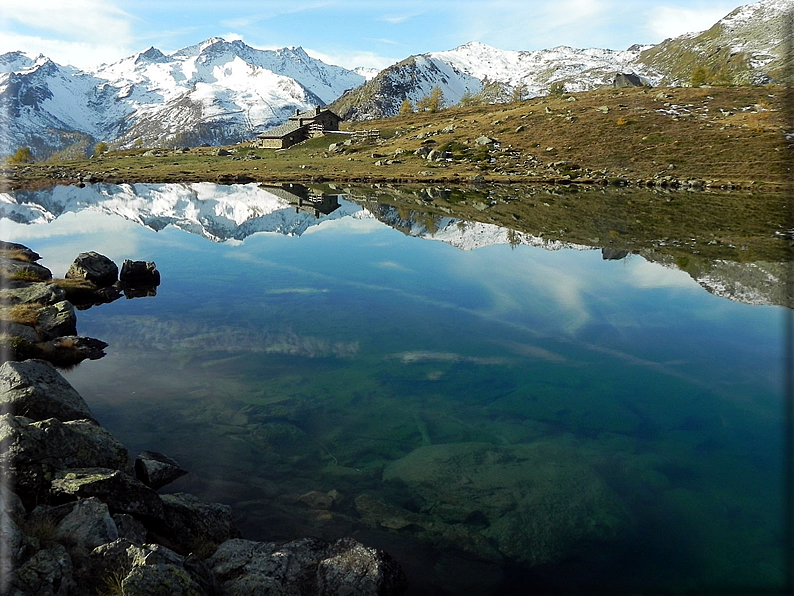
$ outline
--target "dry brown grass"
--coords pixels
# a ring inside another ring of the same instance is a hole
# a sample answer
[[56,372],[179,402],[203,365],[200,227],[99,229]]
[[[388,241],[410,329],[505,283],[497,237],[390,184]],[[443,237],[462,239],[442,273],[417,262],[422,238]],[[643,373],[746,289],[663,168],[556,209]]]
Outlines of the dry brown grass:
[[16,249],[10,250],[4,250],[0,249],[0,258],[25,262],[31,263],[35,261],[32,257],[32,253],[25,251]]
[[37,324],[40,311],[43,305],[35,304],[23,304],[8,306],[0,306],[0,320],[9,323],[16,323],[24,325],[33,326]]
[[[657,175],[746,182],[783,183],[784,177],[782,150],[784,120],[780,111],[783,92],[782,87],[738,87],[601,90],[492,106],[454,107],[434,113],[409,114],[383,120],[342,124],[346,130],[379,128],[382,138],[378,142],[357,144],[340,154],[327,151],[329,139],[314,140],[285,151],[252,150],[259,159],[248,159],[251,147],[237,145],[235,157],[212,156],[213,148],[195,148],[187,154],[145,158],[140,150],[107,154],[102,160],[78,160],[17,169],[17,186],[42,184],[56,168],[71,170],[75,177],[86,172],[105,182],[214,182],[390,181],[436,180],[449,183],[464,182],[477,174],[492,182],[521,182],[542,181],[556,176],[546,168],[551,163],[571,160],[582,167],[573,177],[622,177],[630,179],[650,179]],[[430,163],[411,153],[429,140],[435,148],[450,144],[458,148],[454,162]],[[485,156],[472,142],[482,134],[499,140],[500,148]],[[394,164],[378,166],[374,162],[390,159],[398,148],[406,151]],[[417,138],[421,132],[431,135],[425,139]],[[609,111],[596,110],[605,105]]]

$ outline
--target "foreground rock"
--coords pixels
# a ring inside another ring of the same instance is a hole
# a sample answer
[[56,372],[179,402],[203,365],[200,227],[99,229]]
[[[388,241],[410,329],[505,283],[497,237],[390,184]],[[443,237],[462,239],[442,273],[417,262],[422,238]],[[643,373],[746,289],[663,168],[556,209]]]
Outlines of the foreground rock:
[[240,539],[225,541],[207,562],[219,583],[220,591],[230,596],[247,596],[251,594],[268,594],[274,596],[298,594],[311,594],[321,596],[343,594],[353,596],[375,595],[384,596],[401,594],[406,589],[406,580],[399,566],[389,557],[380,551],[364,546],[346,537],[331,544],[315,539],[304,539],[282,544],[266,542],[254,542]]
[[82,397],[49,362],[41,360],[30,360],[22,362],[7,362],[0,366],[0,402],[6,411],[35,420],[42,420],[48,418],[56,418],[62,422],[85,419],[94,420],[89,408]]

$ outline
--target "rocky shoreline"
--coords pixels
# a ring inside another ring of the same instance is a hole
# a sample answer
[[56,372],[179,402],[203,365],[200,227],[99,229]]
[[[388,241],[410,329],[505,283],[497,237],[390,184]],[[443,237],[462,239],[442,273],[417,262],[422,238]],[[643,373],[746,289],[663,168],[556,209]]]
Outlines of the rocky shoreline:
[[212,596],[332,594],[393,596],[405,592],[407,579],[399,566],[388,554],[346,538],[330,542],[309,538],[283,543],[244,540],[229,505],[207,503],[188,493],[161,494],[157,491],[187,472],[162,453],[143,451],[133,460],[125,447],[97,422],[86,402],[54,366],[104,356],[104,341],[77,336],[74,299],[80,309],[123,296],[150,295],[160,280],[154,264],[126,260],[117,279],[112,261],[95,253],[81,253],[64,279],[53,281],[51,272],[35,262],[41,257],[23,245],[2,242],[0,248],[2,327],[0,382],[0,464],[4,481],[0,487],[0,594],[14,596],[122,595],[129,596],[180,595]]

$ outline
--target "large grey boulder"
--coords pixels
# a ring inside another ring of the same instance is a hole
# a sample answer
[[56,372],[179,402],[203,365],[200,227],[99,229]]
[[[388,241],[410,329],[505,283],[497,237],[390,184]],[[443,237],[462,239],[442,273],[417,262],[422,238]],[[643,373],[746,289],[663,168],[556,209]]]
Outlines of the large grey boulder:
[[353,596],[375,595],[388,596],[401,594],[406,588],[405,576],[399,566],[384,553],[359,544],[351,539],[345,539],[329,544],[318,539],[308,538],[282,544],[235,539],[224,542],[207,562],[217,579],[221,593],[230,596],[240,596],[252,594],[267,594],[273,596],[296,596],[304,594],[327,596],[342,594]]
[[14,484],[16,492],[29,509],[37,502],[47,501],[52,479],[58,470],[88,465],[119,469],[131,472],[128,451],[108,431],[89,421],[76,421],[62,422],[52,419],[35,422],[29,419],[6,414],[0,417],[0,464]]
[[125,513],[146,518],[163,520],[163,506],[157,493],[132,477],[118,470],[103,468],[73,468],[60,470],[54,473],[51,491],[56,500],[64,501],[96,497],[105,503],[112,512]]
[[108,506],[95,497],[90,497],[69,505],[70,509],[69,513],[63,517],[56,527],[54,536],[57,541],[64,544],[68,544],[73,548],[87,555],[96,547],[119,539],[119,533],[116,525],[109,512]]
[[94,420],[89,408],[83,398],[49,362],[42,360],[28,360],[20,362],[5,362],[0,368],[0,404],[5,405],[5,411],[35,420],[54,418],[63,421],[83,419]]
[[186,567],[184,558],[167,548],[156,544],[137,545],[124,538],[96,547],[90,554],[90,571],[95,584],[99,578],[114,576],[121,591],[126,596],[160,596],[166,594],[180,596],[204,596],[210,592],[202,586],[201,581],[197,581]]
[[164,512],[165,526],[162,530],[165,539],[176,547],[192,549],[208,542],[219,544],[229,539],[239,537],[240,532],[233,520],[231,507],[218,503],[207,503],[195,496],[187,493],[162,494],[161,499]]
[[118,267],[111,259],[93,251],[78,254],[65,276],[68,279],[83,279],[91,282],[101,287],[109,286],[113,284],[117,281],[119,272]]
[[65,547],[61,544],[56,544],[50,548],[40,550],[23,563],[16,572],[11,582],[12,589],[10,593],[15,596],[69,596],[75,593],[76,586],[73,577],[72,561]]
[[77,335],[77,319],[74,307],[69,301],[62,301],[42,308],[39,312],[37,324],[37,331],[42,340],[49,340],[64,336],[73,336]]
[[[630,528],[630,517],[618,496],[575,451],[561,442],[544,441],[527,444],[500,446],[484,443],[439,444],[420,447],[385,468],[383,476],[384,481],[399,481],[412,490],[428,520],[452,532],[460,527],[475,531],[493,544],[507,559],[532,566],[553,563],[575,555],[595,544],[616,543]],[[462,541],[456,547],[474,551]]]

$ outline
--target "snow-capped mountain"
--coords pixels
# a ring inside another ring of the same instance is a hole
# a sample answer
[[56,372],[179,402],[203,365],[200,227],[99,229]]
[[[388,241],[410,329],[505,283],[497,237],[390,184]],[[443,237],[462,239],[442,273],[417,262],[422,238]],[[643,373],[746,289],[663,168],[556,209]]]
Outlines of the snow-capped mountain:
[[361,87],[350,91],[332,104],[331,108],[347,119],[363,120],[396,115],[405,99],[415,104],[437,86],[441,89],[446,106],[459,103],[465,93],[476,94],[489,82],[502,84],[506,91],[522,86],[524,96],[529,97],[546,94],[553,83],[563,83],[569,92],[590,90],[611,83],[616,73],[637,71],[637,60],[644,47],[635,46],[625,51],[594,49],[577,49],[565,46],[531,52],[502,50],[477,42],[471,42],[452,50],[413,56],[380,72],[376,77]]
[[737,8],[707,31],[690,33],[654,46],[635,45],[623,51],[590,48],[580,49],[563,46],[531,52],[501,50],[474,41],[449,51],[429,53],[411,57],[382,71],[372,80],[336,100],[330,107],[346,119],[361,120],[395,116],[406,98],[414,104],[437,86],[441,89],[446,105],[458,104],[465,92],[476,94],[488,83],[501,83],[507,94],[521,86],[525,96],[544,95],[554,83],[563,84],[568,92],[584,91],[611,84],[617,73],[633,73],[651,85],[688,85],[696,68],[706,68],[706,82],[761,83],[783,80],[787,64],[785,48],[788,28],[787,17],[792,11],[792,0],[763,0]]
[[57,64],[43,56],[31,56],[17,51],[0,56],[0,154],[9,154],[21,146],[30,146],[38,159],[68,148],[75,154],[86,154],[100,139],[113,147],[135,145],[164,146],[231,143],[253,138],[262,131],[282,123],[295,112],[323,103],[347,119],[365,119],[396,115],[405,98],[415,104],[437,86],[442,90],[446,106],[458,103],[465,94],[478,94],[488,83],[500,83],[508,94],[520,88],[524,96],[543,95],[556,83],[563,83],[568,91],[581,91],[609,84],[618,72],[633,72],[652,84],[675,85],[688,84],[699,67],[705,82],[757,83],[782,80],[787,63],[785,48],[787,31],[786,16],[791,10],[791,0],[762,0],[736,9],[705,32],[687,34],[654,46],[635,46],[623,51],[561,47],[530,52],[501,50],[473,41],[452,50],[409,57],[378,73],[364,69],[352,71],[311,58],[300,46],[271,51],[254,49],[242,42],[213,38],[167,55],[154,47],[119,61],[83,71]]
[[85,150],[91,141],[105,140],[115,146],[127,146],[137,142],[150,146],[169,144],[229,143],[255,137],[259,133],[286,120],[297,109],[304,110],[329,103],[345,91],[364,82],[365,77],[352,71],[311,58],[300,46],[272,51],[254,49],[240,41],[227,42],[218,37],[167,55],[153,47],[115,63],[84,71],[59,65],[43,57],[32,58],[18,51],[0,56],[0,145],[0,153],[9,153],[22,144],[31,146],[38,157],[76,143],[79,150]]

